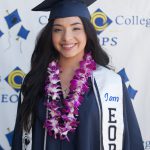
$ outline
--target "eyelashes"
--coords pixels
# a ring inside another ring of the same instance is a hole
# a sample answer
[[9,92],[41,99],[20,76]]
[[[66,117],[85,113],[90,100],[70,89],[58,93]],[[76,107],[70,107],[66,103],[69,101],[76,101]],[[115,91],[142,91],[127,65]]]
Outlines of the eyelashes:
[[76,28],[78,27],[72,29],[75,31],[78,30],[81,30],[81,28]]
[[[62,29],[56,28],[52,30],[54,31],[52,32],[57,33],[65,31]],[[81,28],[76,27],[72,28],[72,31],[79,31],[83,29]]]
[[53,32],[57,33],[63,31],[60,29],[53,29]]

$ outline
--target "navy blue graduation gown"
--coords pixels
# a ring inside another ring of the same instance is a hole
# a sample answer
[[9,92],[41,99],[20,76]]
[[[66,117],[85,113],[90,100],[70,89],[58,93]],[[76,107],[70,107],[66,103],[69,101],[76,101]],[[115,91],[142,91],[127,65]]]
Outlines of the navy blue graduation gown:
[[[99,146],[100,141],[99,116],[99,114],[95,96],[91,82],[90,81],[90,86],[89,91],[85,93],[83,102],[79,109],[79,119],[80,123],[78,127],[74,133],[69,133],[69,136],[70,142],[60,140],[52,138],[54,137],[47,136],[46,145],[46,150],[100,150],[100,144]],[[124,84],[123,83],[123,87],[124,119],[124,131],[123,150],[144,150],[143,145],[141,134],[133,108],[131,101],[128,95],[127,90]],[[35,122],[33,127],[32,128],[32,150],[43,150],[44,142],[44,131],[43,124],[45,119],[45,115],[46,111],[44,106],[43,103],[45,99],[43,97],[38,103],[36,109],[37,107],[37,114]],[[12,146],[12,150],[21,150],[22,144],[21,138],[22,136],[22,132],[18,124],[20,119],[18,113],[14,132],[14,134]],[[19,102],[20,104],[20,100],[19,98]]]

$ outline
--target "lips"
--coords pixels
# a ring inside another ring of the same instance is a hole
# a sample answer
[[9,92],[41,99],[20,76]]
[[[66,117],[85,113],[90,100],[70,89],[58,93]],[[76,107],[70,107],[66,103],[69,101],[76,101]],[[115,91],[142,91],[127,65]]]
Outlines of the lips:
[[63,49],[69,50],[72,49],[75,45],[76,47],[76,43],[72,43],[74,44],[62,44]]

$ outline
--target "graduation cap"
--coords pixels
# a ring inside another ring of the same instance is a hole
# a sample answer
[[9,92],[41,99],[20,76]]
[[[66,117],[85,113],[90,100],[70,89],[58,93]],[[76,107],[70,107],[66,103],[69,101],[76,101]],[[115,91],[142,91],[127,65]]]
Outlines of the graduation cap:
[[8,141],[10,146],[12,145],[12,140],[14,132],[13,131],[11,132],[7,134],[6,133],[6,137]]
[[132,88],[131,85],[129,85],[128,90],[129,95],[131,99],[134,99],[138,91]]
[[90,15],[89,11],[87,7],[89,6],[97,0],[46,0],[44,1],[34,8],[31,10],[36,11],[49,11],[51,12],[49,18],[50,19],[62,18],[67,17],[77,16],[84,17],[88,19],[90,19]]
[[9,29],[12,28],[12,27],[20,22],[21,22],[21,20],[17,9],[5,17],[5,19],[7,23]]
[[17,35],[22,38],[25,39],[27,39],[28,35],[30,31],[26,29],[22,26],[21,27]]
[[124,82],[128,82],[129,80],[125,70],[125,68],[121,69],[118,73],[120,75]]

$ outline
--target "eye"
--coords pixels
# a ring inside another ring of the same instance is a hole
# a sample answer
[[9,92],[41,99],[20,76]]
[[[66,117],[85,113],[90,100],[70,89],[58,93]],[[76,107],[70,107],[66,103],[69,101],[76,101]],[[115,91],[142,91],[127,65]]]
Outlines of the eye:
[[76,27],[72,29],[75,30],[73,31],[80,30],[82,29],[78,27]]
[[55,33],[60,32],[63,30],[61,29],[55,28],[57,29],[53,29],[53,32],[57,32]]

